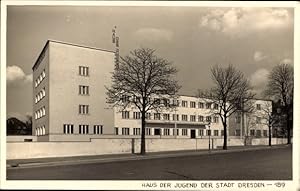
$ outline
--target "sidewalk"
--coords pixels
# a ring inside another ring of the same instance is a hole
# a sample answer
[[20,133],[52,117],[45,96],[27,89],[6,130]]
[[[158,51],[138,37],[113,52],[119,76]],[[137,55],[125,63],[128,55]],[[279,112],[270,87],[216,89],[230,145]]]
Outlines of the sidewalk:
[[114,162],[123,161],[138,160],[155,159],[162,158],[179,157],[201,155],[207,155],[225,153],[236,152],[240,152],[254,150],[274,149],[287,147],[289,145],[275,145],[271,147],[267,146],[263,146],[234,146],[228,147],[228,150],[222,150],[222,148],[215,149],[210,151],[208,150],[195,150],[175,151],[153,152],[145,154],[147,155],[133,154],[115,154],[105,155],[81,156],[63,157],[43,158],[29,159],[25,159],[7,160],[7,169],[22,168],[29,168],[46,166],[50,166],[73,165],[78,164],[101,163]]

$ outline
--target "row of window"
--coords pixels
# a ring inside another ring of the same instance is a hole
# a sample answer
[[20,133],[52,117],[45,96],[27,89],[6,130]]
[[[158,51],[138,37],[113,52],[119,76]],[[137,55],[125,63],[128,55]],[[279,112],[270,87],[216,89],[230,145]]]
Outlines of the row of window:
[[35,135],[39,136],[44,135],[46,134],[45,129],[45,125],[44,125],[40,127],[37,127],[35,130]]
[[40,75],[39,75],[35,81],[35,87],[36,87],[42,82],[46,75],[45,72],[45,71],[44,69]]
[[[153,102],[154,101],[157,104],[169,105],[185,107],[195,108],[199,108],[204,109],[204,108],[209,109],[219,109],[219,105],[217,103],[213,104],[214,103],[208,103],[198,102],[198,104],[196,105],[197,102],[195,101],[190,101],[188,105],[188,101],[184,100],[181,101],[181,106],[179,100],[172,100],[172,101],[166,98],[161,98],[163,99],[158,98],[154,98]],[[124,103],[131,101],[136,102],[141,99],[139,97],[135,97],[131,99],[131,97],[129,96],[124,95],[121,97],[121,101]]]
[[[239,115],[235,117],[235,122],[237,123],[241,123],[241,116]],[[256,116],[255,120],[256,118],[256,123],[259,124],[261,123],[262,118],[257,116]]]
[[[153,135],[160,135],[167,136],[171,135],[171,131],[172,129],[168,128],[160,129],[158,128],[154,128],[154,132]],[[204,136],[204,131],[206,131],[206,135],[209,136],[219,136],[219,130],[205,130],[201,129],[199,130],[198,131],[198,136]],[[119,132],[119,128],[117,126],[115,129],[115,134],[118,135],[130,135],[130,128],[126,127],[121,128],[121,132]],[[141,135],[141,129],[139,128],[133,128],[133,135]],[[188,129],[181,129],[181,135],[183,136],[187,136],[188,134]],[[151,128],[146,128],[145,130],[145,134],[148,135],[152,135],[151,132]],[[173,129],[173,136],[174,135],[179,135],[179,129]],[[224,134],[224,132],[222,129],[221,131],[221,136],[225,135]],[[212,133],[213,131],[213,135]]]
[[[74,134],[74,125],[72,124],[64,124],[63,127],[63,133],[66,134]],[[89,125],[84,124],[81,124],[78,126],[78,130],[79,134],[89,134]],[[94,125],[93,128],[93,134],[103,134],[103,126],[101,125]]]
[[[189,117],[189,121],[194,122],[198,121],[199,122],[204,122],[204,118],[205,116],[205,121],[208,122],[218,123],[219,121],[219,117],[217,116],[212,117],[210,116],[206,116],[198,115],[198,117],[195,115],[190,115]],[[154,113],[153,115],[153,119],[156,120],[170,120],[170,114]],[[122,111],[122,118],[125,119],[129,119],[130,117],[130,112],[128,111]],[[140,119],[141,117],[141,113],[139,112],[133,112],[133,119]],[[173,114],[172,116],[172,120],[175,121],[179,121],[179,114]],[[188,115],[184,114],[181,115],[181,120],[184,121],[188,121]],[[147,119],[151,120],[152,114],[150,113],[146,113],[146,119]],[[213,117],[213,122],[212,120]]]
[[37,103],[44,98],[46,94],[45,89],[44,87],[35,97],[35,103]]
[[43,107],[36,111],[35,114],[35,119],[38,119],[46,115],[45,108],[45,106],[43,106]]
[[257,130],[251,129],[250,132],[250,136],[254,136],[261,137],[262,135],[263,132],[263,136],[266,137],[268,136],[268,130]]

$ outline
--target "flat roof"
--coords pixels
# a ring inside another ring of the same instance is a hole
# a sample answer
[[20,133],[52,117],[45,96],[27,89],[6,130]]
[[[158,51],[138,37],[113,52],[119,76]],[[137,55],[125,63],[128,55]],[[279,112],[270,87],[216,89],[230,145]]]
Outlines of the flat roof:
[[115,51],[104,49],[102,49],[94,47],[86,46],[72,43],[60,41],[56,40],[48,39],[39,55],[32,68],[33,71],[37,65],[40,61],[42,57],[42,56],[48,47],[49,42],[51,42],[63,44],[71,46],[75,46],[77,47],[91,49],[95,50],[104,51],[108,52],[115,53]]

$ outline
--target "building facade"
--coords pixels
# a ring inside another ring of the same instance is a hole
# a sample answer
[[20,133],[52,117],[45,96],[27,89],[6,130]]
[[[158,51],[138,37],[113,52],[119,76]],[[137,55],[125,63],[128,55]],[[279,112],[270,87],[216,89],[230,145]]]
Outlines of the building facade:
[[[141,133],[141,113],[134,107],[128,107],[124,110],[121,110],[117,107],[111,108],[106,102],[106,86],[111,85],[111,75],[115,66],[115,53],[111,51],[88,47],[50,40],[48,40],[33,67],[33,135],[37,136],[37,141],[87,141],[91,138],[110,137],[140,137]],[[175,109],[163,110],[158,112],[154,111],[147,113],[146,118],[146,137],[169,138],[220,138],[224,136],[223,126],[220,117],[215,114],[219,106],[206,99],[181,95],[178,99],[169,101],[176,101],[177,106]],[[228,136],[238,137],[242,138],[249,135],[258,136],[267,136],[266,130],[268,129],[261,112],[268,102],[261,100],[255,100],[256,109],[251,113],[243,113],[242,115],[238,112],[229,117],[229,121],[227,131]]]
[[48,40],[37,60],[33,67],[33,135],[37,135],[37,141],[68,141],[85,139],[87,137],[96,137],[103,133],[110,134],[111,127],[113,126],[113,110],[109,108],[106,103],[105,86],[110,85],[111,73],[114,68],[114,52],[55,41]]
[[232,136],[234,136],[242,138],[247,137],[254,138],[268,137],[269,133],[268,126],[269,118],[272,114],[272,101],[268,100],[262,100],[254,99],[252,100],[251,101],[251,108],[247,111],[241,112],[243,111],[238,111],[233,114],[229,117],[229,127],[230,125],[229,134]]
[[[213,114],[215,109],[218,109],[218,106],[199,98],[190,96],[180,96],[175,100],[177,103],[177,107],[169,110],[166,109],[159,112],[153,111],[146,113],[146,136],[158,136],[164,138],[172,137],[181,138],[198,138],[211,136],[212,137],[219,137],[223,136],[223,127],[218,115]],[[115,132],[118,135],[141,135],[141,114],[135,107],[129,107],[124,110],[120,110],[119,108],[114,108]]]

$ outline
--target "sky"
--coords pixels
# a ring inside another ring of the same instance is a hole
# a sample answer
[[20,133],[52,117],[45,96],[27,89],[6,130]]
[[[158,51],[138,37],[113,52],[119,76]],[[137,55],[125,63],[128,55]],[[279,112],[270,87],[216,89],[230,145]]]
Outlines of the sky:
[[7,117],[15,116],[23,120],[25,115],[32,115],[32,67],[47,40],[50,39],[99,48],[103,49],[114,50],[111,38],[113,26],[117,26],[117,34],[120,39],[120,56],[128,55],[130,51],[141,47],[155,49],[157,55],[171,61],[178,70],[177,79],[181,87],[179,94],[195,96],[197,89],[207,89],[213,86],[211,78],[210,68],[215,65],[226,66],[230,63],[243,73],[249,79],[258,98],[266,84],[268,74],[275,65],[285,63],[293,65],[294,61],[293,49],[294,35],[294,15],[293,8],[243,7],[226,8],[218,7],[148,7],[142,6],[136,7],[102,6],[9,6],[7,10],[7,63],[6,67],[7,77]]

